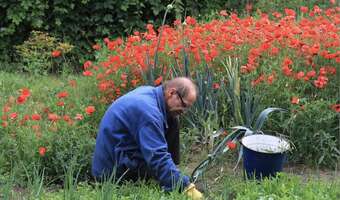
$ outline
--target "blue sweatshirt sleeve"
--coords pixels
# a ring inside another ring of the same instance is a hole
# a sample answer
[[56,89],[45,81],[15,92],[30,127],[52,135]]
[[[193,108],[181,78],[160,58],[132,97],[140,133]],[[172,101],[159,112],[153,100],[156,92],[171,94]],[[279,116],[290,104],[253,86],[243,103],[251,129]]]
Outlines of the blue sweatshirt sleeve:
[[148,166],[153,174],[158,180],[162,188],[166,191],[173,191],[178,185],[180,190],[184,188],[189,185],[189,177],[182,175],[181,173],[174,163],[170,155],[167,150],[167,145],[165,137],[163,133],[162,128],[158,123],[154,122],[145,122],[140,128],[136,139],[139,144],[142,154]]

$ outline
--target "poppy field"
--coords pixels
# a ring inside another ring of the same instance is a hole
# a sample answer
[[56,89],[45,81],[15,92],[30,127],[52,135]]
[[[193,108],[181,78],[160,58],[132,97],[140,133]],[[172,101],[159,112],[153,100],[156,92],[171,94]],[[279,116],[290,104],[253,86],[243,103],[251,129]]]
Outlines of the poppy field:
[[[174,22],[172,26],[164,25],[157,30],[150,24],[146,26],[147,31],[143,33],[136,32],[124,41],[120,38],[112,40],[105,38],[102,43],[92,46],[98,52],[96,62],[89,61],[85,62],[83,75],[96,83],[100,102],[112,102],[121,95],[135,87],[144,84],[159,85],[162,81],[178,75],[190,76],[197,81],[201,94],[196,106],[187,118],[188,122],[202,133],[205,126],[201,124],[193,125],[189,122],[213,120],[216,130],[220,126],[228,127],[246,123],[244,100],[241,96],[250,94],[259,108],[274,106],[290,109],[290,115],[282,124],[273,124],[270,129],[287,135],[294,143],[299,154],[293,157],[298,162],[312,160],[309,164],[333,166],[339,159],[339,104],[339,38],[339,14],[338,7],[322,10],[316,5],[310,10],[306,7],[301,7],[299,17],[293,9],[284,8],[284,13],[274,12],[270,14],[258,13],[258,18],[249,16],[242,18],[233,13],[229,14],[225,11],[221,11],[219,18],[206,23],[198,23],[193,17],[187,17],[184,23],[178,20]],[[199,136],[206,142],[209,136],[209,132]],[[232,95],[227,95],[227,90],[232,90]],[[214,117],[212,113],[217,113]],[[322,113],[317,111],[321,109]]]
[[[113,183],[106,183],[100,187],[92,182],[90,167],[98,125],[108,105],[124,94],[141,85],[159,85],[166,80],[179,76],[191,77],[197,84],[200,93],[197,101],[185,116],[180,117],[183,160],[180,167],[189,174],[194,169],[186,167],[191,162],[190,158],[195,154],[197,160],[203,160],[224,137],[215,138],[212,132],[225,127],[227,135],[231,127],[241,125],[251,126],[255,116],[266,107],[277,107],[288,109],[287,113],[272,116],[265,124],[266,133],[287,138],[294,148],[288,153],[288,165],[302,164],[312,168],[332,170],[337,175],[340,162],[340,20],[340,7],[334,5],[324,10],[316,5],[310,8],[304,7],[293,9],[286,8],[281,12],[264,13],[259,11],[251,15],[242,16],[222,9],[214,19],[202,22],[188,16],[183,20],[177,20],[170,24],[164,24],[156,29],[151,23],[146,26],[145,31],[136,31],[125,38],[103,38],[92,46],[95,59],[84,61],[80,74],[45,75],[47,73],[16,73],[0,72],[0,176],[0,198],[11,199],[17,188],[25,188],[19,195],[43,199],[186,199],[182,194],[163,194],[153,182],[149,188],[143,185],[122,186],[122,191]],[[226,170],[219,181],[210,182],[208,195],[210,199],[303,199],[340,199],[339,183],[335,181],[301,180],[293,175],[282,174],[280,178],[264,181],[262,189],[258,184],[243,182],[241,168],[233,172]],[[44,54],[45,64],[39,62],[39,70],[50,69],[44,64],[67,67],[66,59],[70,46],[59,45]],[[235,161],[241,144],[228,142],[227,146],[233,150],[223,162]],[[47,193],[44,186],[60,188]],[[131,187],[137,189],[137,193],[131,194]],[[295,190],[303,183],[303,188]],[[172,7],[168,6],[167,11],[171,11]],[[34,70],[34,65],[27,68]]]

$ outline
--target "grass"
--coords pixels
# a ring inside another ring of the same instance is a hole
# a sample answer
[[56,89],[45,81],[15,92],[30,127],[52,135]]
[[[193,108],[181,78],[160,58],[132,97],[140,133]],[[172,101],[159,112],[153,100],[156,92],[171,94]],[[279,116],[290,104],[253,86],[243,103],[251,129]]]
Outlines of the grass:
[[[213,184],[210,184],[205,192],[206,199],[218,199],[222,200],[233,199],[239,200],[266,199],[275,199],[286,200],[296,199],[335,200],[340,198],[340,183],[339,179],[329,180],[316,179],[314,176],[307,179],[292,174],[282,173],[276,178],[272,179],[266,179],[261,182],[250,180],[245,181],[242,177],[237,174],[231,174],[225,173],[223,178]],[[34,182],[40,183],[34,186],[22,189],[13,185],[11,180],[0,186],[1,199],[41,199],[45,200],[82,199],[102,199],[104,200],[109,199],[116,200],[120,199],[129,200],[137,200],[181,199],[188,199],[185,195],[175,192],[169,193],[165,193],[159,188],[155,182],[151,182],[127,183],[121,186],[116,185],[115,183],[107,182],[100,184],[89,182],[82,182],[75,184],[71,187],[64,186],[64,190],[60,186],[52,185],[42,186],[40,181],[44,179],[40,175]]]
[[68,85],[68,81],[72,80],[76,80],[78,87],[76,87],[82,89],[77,91],[79,96],[86,96],[88,87],[90,85],[88,80],[86,77],[74,75],[64,76],[30,76],[26,74],[22,74],[10,73],[0,71],[0,85],[1,103],[10,94],[12,94],[20,88],[28,87],[34,95],[34,99],[45,100],[56,92],[56,89],[60,89],[64,88]]

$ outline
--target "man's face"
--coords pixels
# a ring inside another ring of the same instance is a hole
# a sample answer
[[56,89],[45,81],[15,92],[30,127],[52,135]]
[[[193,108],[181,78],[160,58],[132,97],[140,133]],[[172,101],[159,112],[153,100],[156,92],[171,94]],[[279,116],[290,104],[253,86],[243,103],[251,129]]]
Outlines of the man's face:
[[194,92],[189,92],[187,96],[183,97],[175,88],[170,88],[167,92],[166,99],[165,97],[166,102],[167,112],[172,116],[177,116],[182,114],[186,112],[192,105],[195,101],[196,100],[196,96]]

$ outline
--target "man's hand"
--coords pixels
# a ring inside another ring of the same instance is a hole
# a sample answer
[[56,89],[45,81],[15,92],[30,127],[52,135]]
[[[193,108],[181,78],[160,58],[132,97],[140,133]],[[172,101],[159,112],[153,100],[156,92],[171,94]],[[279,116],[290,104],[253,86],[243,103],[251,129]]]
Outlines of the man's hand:
[[184,191],[185,194],[193,200],[202,200],[203,198],[203,194],[199,191],[198,191],[193,183],[190,183],[189,186],[186,187]]

